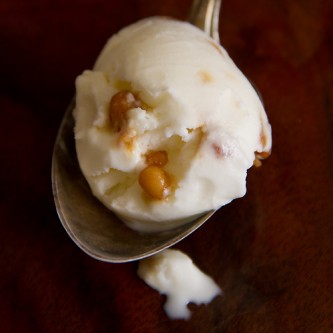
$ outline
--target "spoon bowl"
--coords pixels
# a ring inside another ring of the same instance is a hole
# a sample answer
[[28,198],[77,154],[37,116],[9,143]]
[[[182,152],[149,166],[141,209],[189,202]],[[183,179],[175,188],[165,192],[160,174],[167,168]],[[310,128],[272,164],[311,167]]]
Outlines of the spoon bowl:
[[[52,185],[55,204],[60,219],[64,227],[71,238],[85,253],[98,260],[115,263],[127,262],[144,258],[154,254],[179,242],[198,228],[212,216],[215,211],[211,211],[184,225],[169,230],[147,233],[132,230],[93,196],[87,182],[82,174],[77,160],[73,130],[74,126],[73,111],[75,104],[74,99],[66,111],[59,130],[54,147],[52,165]],[[218,20],[221,0],[194,0],[192,7],[189,21],[203,30],[218,41]]]

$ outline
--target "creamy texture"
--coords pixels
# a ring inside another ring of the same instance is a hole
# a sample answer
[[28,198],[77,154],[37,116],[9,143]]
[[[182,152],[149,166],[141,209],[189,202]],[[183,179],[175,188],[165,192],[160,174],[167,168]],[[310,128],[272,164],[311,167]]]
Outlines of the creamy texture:
[[[109,40],[98,58],[93,70],[87,70],[76,79],[75,135],[78,160],[82,171],[96,197],[131,227],[145,231],[168,229],[178,220],[183,223],[197,215],[212,209],[216,209],[245,194],[247,170],[252,166],[257,153],[269,152],[271,148],[271,130],[260,99],[249,82],[235,65],[224,49],[202,31],[188,23],[162,18],[148,18],[125,28]],[[159,166],[153,165],[154,176],[147,172],[143,177],[142,173],[149,164],[147,157],[151,152],[166,152],[167,162]],[[125,107],[113,99],[118,92],[127,92]],[[163,187],[156,192],[149,182],[154,178],[158,184],[162,178]]]
[[167,297],[164,308],[168,316],[172,319],[189,319],[191,314],[187,306],[191,302],[199,305],[208,303],[214,298],[221,293],[221,290],[211,277],[208,276],[198,269],[187,255],[178,250],[168,249],[152,257],[140,261],[138,271],[139,277],[145,281],[148,285]]

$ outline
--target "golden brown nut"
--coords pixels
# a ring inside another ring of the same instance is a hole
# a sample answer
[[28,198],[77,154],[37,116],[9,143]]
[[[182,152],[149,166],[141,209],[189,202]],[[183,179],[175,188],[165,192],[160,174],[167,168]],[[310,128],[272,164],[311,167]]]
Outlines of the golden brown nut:
[[255,167],[260,167],[262,164],[262,160],[268,158],[270,156],[270,152],[255,152],[255,158],[254,163],[253,163]]
[[168,155],[166,151],[162,150],[158,151],[153,151],[146,154],[146,164],[149,165],[153,165],[157,166],[162,167],[166,165],[168,161]]
[[166,171],[157,166],[151,165],[144,168],[141,172],[139,176],[139,184],[148,195],[154,199],[161,200],[167,197],[171,185],[171,181],[169,176]]
[[140,107],[141,103],[132,92],[128,91],[120,91],[113,96],[110,102],[109,109],[109,116],[111,127],[114,131],[118,132],[126,126],[127,122],[127,111],[133,108]]

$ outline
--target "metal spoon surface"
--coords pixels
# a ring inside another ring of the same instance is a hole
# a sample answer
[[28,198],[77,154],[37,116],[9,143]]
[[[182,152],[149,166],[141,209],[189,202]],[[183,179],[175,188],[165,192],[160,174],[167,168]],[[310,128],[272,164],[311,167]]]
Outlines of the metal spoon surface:
[[[92,257],[102,261],[113,263],[129,262],[147,257],[173,245],[183,239],[197,229],[213,215],[213,210],[189,223],[170,230],[151,233],[142,233],[129,228],[92,195],[91,191],[79,167],[76,155],[73,129],[74,121],[72,114],[74,106],[73,100],[67,110],[62,121],[55,143],[52,162],[52,184],[54,199],[58,215],[66,231],[79,248]],[[221,0],[194,0],[190,13],[189,22],[203,30],[219,43],[219,37],[218,28]]]

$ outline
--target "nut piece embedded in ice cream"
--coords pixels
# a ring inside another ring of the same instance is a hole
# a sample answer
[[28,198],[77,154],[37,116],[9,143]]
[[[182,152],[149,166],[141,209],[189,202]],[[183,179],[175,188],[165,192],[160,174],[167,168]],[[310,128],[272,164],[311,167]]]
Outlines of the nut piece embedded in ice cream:
[[270,156],[270,152],[255,152],[255,158],[253,163],[255,167],[260,167],[262,164],[262,160],[263,160],[269,157]]
[[109,117],[112,129],[117,132],[118,132],[127,125],[127,112],[131,109],[141,106],[141,103],[132,92],[128,91],[120,91],[113,96],[110,102],[109,109]]
[[147,165],[153,165],[157,166],[162,167],[166,165],[168,161],[168,156],[167,152],[163,150],[158,150],[160,151],[153,151],[146,154],[146,161]]
[[171,181],[169,176],[166,171],[159,167],[154,165],[150,165],[141,171],[139,178],[139,184],[149,196],[155,199],[161,200],[167,197],[171,185]]
[[141,172],[139,176],[139,184],[144,190],[151,198],[161,200],[167,197],[170,191],[169,191],[171,183],[170,177],[166,171],[161,168],[166,165],[168,161],[168,153],[164,150],[159,150],[157,151],[152,151],[146,154],[145,161],[148,166],[143,170]]

